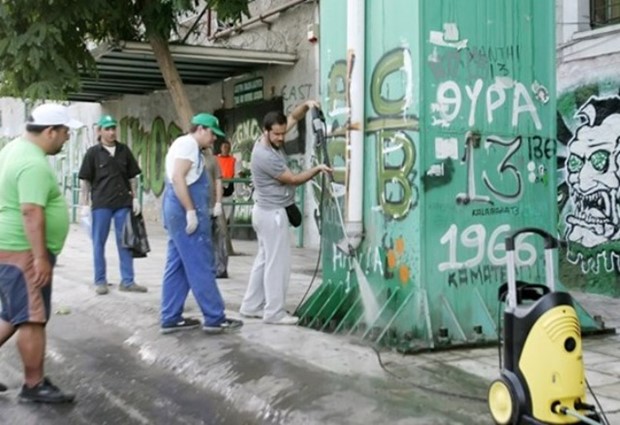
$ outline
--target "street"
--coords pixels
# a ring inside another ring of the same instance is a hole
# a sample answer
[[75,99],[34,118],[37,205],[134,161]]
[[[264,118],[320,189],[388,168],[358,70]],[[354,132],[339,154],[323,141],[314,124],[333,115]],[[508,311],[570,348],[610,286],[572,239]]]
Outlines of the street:
[[123,343],[129,335],[123,330],[107,325],[101,325],[85,314],[57,315],[50,322],[47,359],[47,374],[60,389],[77,392],[77,403],[69,405],[48,405],[17,402],[17,394],[22,381],[21,365],[13,340],[0,350],[0,374],[2,381],[10,387],[9,391],[0,394],[0,423],[8,425],[18,424],[22,425],[47,424],[51,425],[106,424],[140,425],[149,424],[254,424],[259,422],[236,412],[222,397],[181,381],[172,373],[160,368],[147,365],[138,359],[132,349]]
[[[110,295],[96,296],[91,283],[92,270],[90,244],[82,229],[74,225],[55,272],[52,312],[48,335],[47,372],[52,381],[63,389],[77,391],[77,403],[73,406],[44,406],[17,403],[17,394],[22,381],[21,368],[13,339],[0,349],[0,381],[8,385],[11,390],[0,394],[0,424],[38,425],[83,424],[124,424],[327,425],[391,424],[396,425],[478,425],[492,423],[485,399],[488,383],[498,375],[497,348],[465,349],[405,356],[390,350],[381,351],[381,363],[374,349],[353,336],[328,334],[301,327],[279,327],[248,319],[241,331],[227,335],[205,335],[200,329],[168,335],[159,333],[158,317],[165,236],[158,226],[150,224],[151,254],[136,263],[138,281],[150,287],[147,294],[120,293],[117,284],[110,286]],[[614,424],[618,414],[617,337],[586,340],[589,379]],[[235,318],[244,292],[256,244],[252,242],[235,242],[240,255],[232,257],[229,268],[230,278],[218,282],[227,305],[227,314]],[[293,249],[294,263],[288,309],[292,310],[308,287],[317,252],[306,249]],[[591,310],[606,303],[606,309],[600,310],[611,326],[617,326],[618,303],[589,296],[580,298]],[[107,245],[111,282],[117,282],[117,262],[113,240]],[[191,295],[185,309],[186,316],[201,318],[197,307]],[[460,398],[453,395],[469,396],[475,399]]]

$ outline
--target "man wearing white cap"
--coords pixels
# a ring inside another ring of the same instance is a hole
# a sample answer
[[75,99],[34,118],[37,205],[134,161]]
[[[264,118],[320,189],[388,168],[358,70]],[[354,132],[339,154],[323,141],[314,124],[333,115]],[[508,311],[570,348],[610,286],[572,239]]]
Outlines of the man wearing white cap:
[[69,137],[69,128],[79,128],[82,124],[70,118],[67,107],[56,104],[44,104],[34,109],[26,124],[25,133],[5,146],[0,152],[0,212],[0,298],[2,306],[0,313],[0,347],[13,335],[17,333],[17,347],[24,366],[24,383],[19,394],[20,400],[47,403],[60,403],[73,402],[75,395],[60,391],[44,374],[44,363],[46,339],[46,324],[49,319],[53,269],[56,258],[63,246],[69,229],[69,218],[67,205],[56,182],[57,178],[45,156],[58,154]]

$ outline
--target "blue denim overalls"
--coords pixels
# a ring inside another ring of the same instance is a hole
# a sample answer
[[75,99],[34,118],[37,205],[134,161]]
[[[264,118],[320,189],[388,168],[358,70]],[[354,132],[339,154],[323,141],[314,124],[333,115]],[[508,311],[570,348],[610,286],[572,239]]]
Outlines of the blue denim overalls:
[[161,324],[165,326],[177,323],[182,320],[183,308],[190,288],[204,316],[204,325],[217,326],[225,320],[224,303],[216,283],[216,275],[213,249],[211,239],[211,220],[208,209],[210,189],[203,163],[201,154],[199,153],[199,168],[202,172],[199,178],[188,187],[198,218],[198,226],[195,232],[189,235],[185,232],[186,224],[186,211],[179,201],[170,182],[167,178],[163,202],[164,225],[168,233],[167,255],[162,288]]

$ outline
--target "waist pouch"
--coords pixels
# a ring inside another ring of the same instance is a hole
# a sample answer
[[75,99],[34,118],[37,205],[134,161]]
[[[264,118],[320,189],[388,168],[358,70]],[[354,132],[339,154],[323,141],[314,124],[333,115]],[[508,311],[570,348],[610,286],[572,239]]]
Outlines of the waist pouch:
[[285,208],[289,222],[293,227],[299,227],[301,224],[302,220],[302,216],[300,211],[296,204],[293,203]]

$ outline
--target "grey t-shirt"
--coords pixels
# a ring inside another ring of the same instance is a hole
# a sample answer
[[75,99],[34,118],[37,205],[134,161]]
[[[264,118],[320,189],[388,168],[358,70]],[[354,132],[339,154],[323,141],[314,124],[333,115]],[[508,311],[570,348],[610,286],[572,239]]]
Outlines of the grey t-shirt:
[[295,187],[281,183],[277,178],[288,169],[286,156],[282,150],[278,150],[265,146],[262,136],[254,145],[251,158],[251,166],[252,180],[255,191],[254,195],[255,203],[260,207],[264,209],[274,209],[283,208],[294,203],[295,191]]

